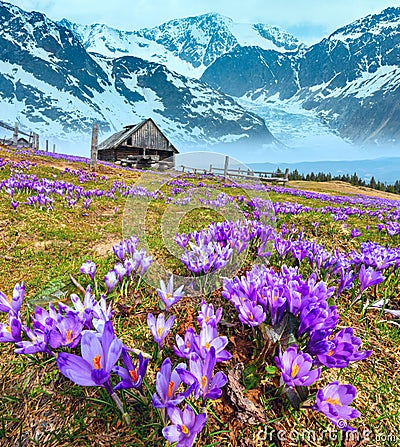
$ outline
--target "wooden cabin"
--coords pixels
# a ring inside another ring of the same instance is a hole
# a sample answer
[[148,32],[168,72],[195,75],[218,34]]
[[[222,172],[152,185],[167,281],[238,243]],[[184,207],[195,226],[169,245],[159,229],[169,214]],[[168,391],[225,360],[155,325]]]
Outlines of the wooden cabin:
[[26,147],[31,147],[31,143],[25,138],[23,137],[19,137],[17,141],[17,145],[19,146]]
[[170,159],[174,160],[174,155],[179,152],[171,143],[151,118],[149,118],[138,124],[125,126],[122,130],[114,134],[100,144],[98,148],[98,159],[112,162],[123,161],[127,159],[146,160],[150,159],[155,162]]

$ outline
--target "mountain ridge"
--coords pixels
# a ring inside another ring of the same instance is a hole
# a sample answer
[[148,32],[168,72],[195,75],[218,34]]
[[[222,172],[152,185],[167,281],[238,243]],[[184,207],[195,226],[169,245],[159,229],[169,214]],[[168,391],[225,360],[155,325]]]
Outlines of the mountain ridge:
[[237,23],[228,17],[215,13],[210,13],[201,15],[172,20],[155,27],[128,31],[123,31],[103,24],[81,25],[63,19],[58,23],[73,31],[87,50],[110,56],[133,55],[138,56],[150,61],[168,65],[173,70],[190,77],[200,77],[206,67],[223,54],[237,46],[257,45],[265,49],[273,49],[281,51],[294,51],[303,45],[297,38],[281,28],[260,23],[254,24],[245,24]]
[[[367,16],[341,28],[311,47],[301,49],[293,54],[280,54],[271,50],[236,48],[222,56],[206,69],[201,78],[210,85],[234,97],[273,104],[286,103],[296,103],[305,110],[310,110],[316,113],[320,119],[346,139],[359,144],[396,144],[400,139],[400,125],[396,117],[400,115],[400,8],[388,8],[379,14]],[[236,79],[239,72],[241,79]]]
[[259,145],[272,142],[273,138],[262,119],[247,111],[228,96],[214,90],[204,83],[175,73],[164,66],[131,56],[111,58],[88,53],[72,32],[52,21],[40,13],[31,13],[0,1],[0,99],[3,121],[15,122],[15,117],[26,128],[36,131],[44,137],[56,137],[60,140],[79,141],[83,135],[88,135],[94,122],[99,123],[103,135],[118,129],[127,123],[136,122],[148,117],[154,118],[176,145],[217,144],[228,142],[243,142]]

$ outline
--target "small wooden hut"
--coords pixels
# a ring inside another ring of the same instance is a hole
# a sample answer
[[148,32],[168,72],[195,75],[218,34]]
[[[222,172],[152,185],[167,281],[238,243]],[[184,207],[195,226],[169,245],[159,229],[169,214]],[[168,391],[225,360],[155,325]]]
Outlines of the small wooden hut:
[[19,146],[26,147],[30,147],[31,145],[29,141],[25,138],[23,137],[19,137],[17,141],[17,143]]
[[174,155],[179,152],[171,143],[151,118],[149,118],[136,125],[127,125],[120,131],[114,134],[100,144],[98,148],[98,159],[111,162],[122,161],[127,159],[146,160],[157,162],[168,159],[174,160]]

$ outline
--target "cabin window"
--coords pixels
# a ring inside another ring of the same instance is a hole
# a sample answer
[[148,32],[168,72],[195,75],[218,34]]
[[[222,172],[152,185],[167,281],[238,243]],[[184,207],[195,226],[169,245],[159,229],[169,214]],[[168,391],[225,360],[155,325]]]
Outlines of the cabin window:
[[129,146],[132,146],[132,137],[129,137],[127,140],[126,144]]

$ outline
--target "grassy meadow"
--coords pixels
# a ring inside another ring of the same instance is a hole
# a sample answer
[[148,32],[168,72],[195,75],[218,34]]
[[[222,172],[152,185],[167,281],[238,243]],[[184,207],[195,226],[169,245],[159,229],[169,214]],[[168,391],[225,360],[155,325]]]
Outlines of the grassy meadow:
[[[279,372],[271,354],[260,359],[263,351],[262,340],[258,327],[247,326],[240,321],[234,305],[222,296],[223,280],[219,279],[212,291],[202,294],[185,287],[185,296],[169,311],[176,315],[176,321],[165,341],[162,359],[169,355],[174,365],[182,361],[174,355],[175,334],[183,335],[189,327],[198,328],[196,318],[203,298],[224,310],[218,331],[230,341],[226,348],[232,355],[231,360],[217,364],[217,369],[226,373],[239,371],[236,381],[230,376],[220,399],[207,401],[207,425],[198,436],[195,445],[203,447],[220,446],[400,446],[400,337],[399,316],[370,306],[383,298],[391,310],[400,309],[399,252],[400,235],[395,231],[400,220],[400,196],[352,187],[339,182],[317,183],[289,182],[286,188],[271,186],[261,190],[211,177],[180,175],[171,183],[167,174],[144,173],[100,163],[94,172],[87,163],[2,147],[0,153],[0,290],[9,298],[16,283],[25,283],[25,298],[21,308],[21,319],[31,325],[30,317],[36,306],[47,307],[49,302],[69,303],[70,294],[82,295],[82,289],[93,282],[79,268],[89,259],[96,264],[96,293],[107,293],[102,280],[117,262],[113,249],[126,235],[127,201],[139,213],[141,206],[147,207],[139,247],[145,242],[147,254],[173,274],[190,277],[190,272],[170,250],[163,236],[163,217],[168,209],[176,224],[171,234],[199,231],[226,218],[224,211],[231,204],[250,219],[255,208],[248,203],[259,196],[271,201],[276,212],[273,222],[277,234],[295,247],[316,243],[331,256],[349,256],[354,260],[368,242],[377,243],[383,250],[393,250],[388,266],[382,270],[383,281],[364,290],[360,298],[352,305],[360,290],[359,270],[363,260],[345,266],[354,275],[353,284],[329,298],[340,317],[336,330],[351,326],[362,341],[362,350],[373,350],[372,355],[345,368],[325,368],[318,382],[310,387],[302,409],[295,410],[282,390]],[[0,343],[0,447],[169,446],[162,434],[163,425],[162,412],[150,405],[161,360],[153,354],[155,344],[146,322],[148,313],[161,313],[158,293],[143,276],[143,280],[136,279],[112,290],[107,297],[107,302],[112,301],[114,333],[129,347],[149,355],[150,361],[143,385],[144,395],[131,388],[118,394],[131,419],[127,425],[105,388],[78,386],[60,373],[54,357],[45,353],[17,355],[13,343]],[[311,409],[318,389],[336,380],[357,387],[357,396],[352,404],[362,415],[348,423],[357,429],[357,435],[339,430],[322,414]],[[339,276],[308,261],[307,254],[296,258],[296,249],[279,256],[271,239],[267,266],[278,274],[284,265],[297,268],[305,279],[315,273],[317,279],[337,288]],[[209,198],[218,201],[219,207],[210,210],[205,203],[188,211],[177,199],[194,198],[197,191],[206,187],[217,192]],[[257,245],[250,245],[249,252],[235,275],[239,278],[251,270],[257,261]],[[161,190],[145,200],[137,185],[151,191]],[[367,257],[372,266],[377,252],[376,246]],[[188,397],[189,404],[200,412],[198,403]],[[0,323],[7,324],[7,313],[0,314]],[[40,184],[40,189],[32,190],[32,184]],[[66,349],[79,355],[80,349]],[[361,234],[356,237],[352,229],[358,229]]]

